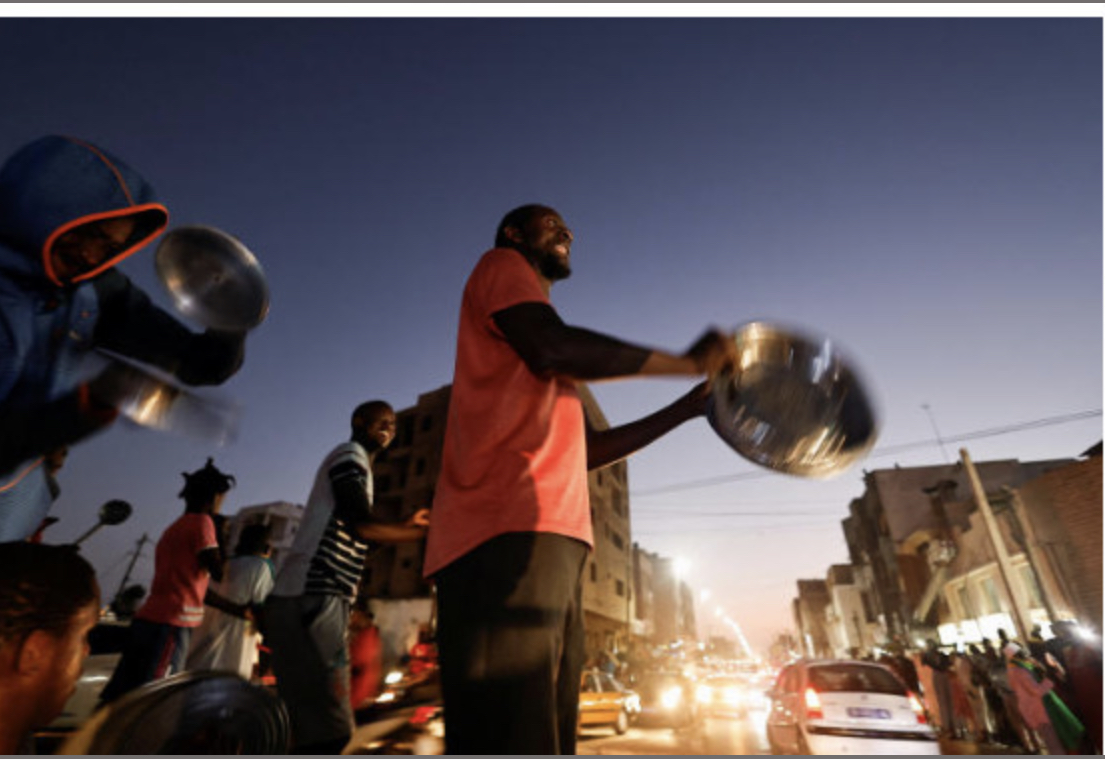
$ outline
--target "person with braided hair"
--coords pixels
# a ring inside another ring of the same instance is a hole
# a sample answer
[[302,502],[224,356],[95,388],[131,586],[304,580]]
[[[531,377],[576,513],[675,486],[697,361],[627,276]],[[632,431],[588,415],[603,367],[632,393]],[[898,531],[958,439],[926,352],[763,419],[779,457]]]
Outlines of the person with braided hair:
[[186,503],[185,513],[168,527],[156,545],[155,572],[149,596],[137,613],[131,625],[128,642],[114,674],[101,695],[101,702],[107,704],[146,682],[169,676],[184,669],[192,630],[202,623],[209,579],[222,580],[225,559],[218,524],[223,518],[219,515],[226,492],[235,484],[235,478],[220,471],[209,457],[204,467],[192,473],[184,473],[185,485],[179,495]]

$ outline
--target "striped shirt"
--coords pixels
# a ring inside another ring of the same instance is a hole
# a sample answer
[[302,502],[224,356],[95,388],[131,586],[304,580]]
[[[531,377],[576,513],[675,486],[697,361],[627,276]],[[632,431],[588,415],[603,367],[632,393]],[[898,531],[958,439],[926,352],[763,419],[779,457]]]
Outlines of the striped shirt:
[[370,508],[373,500],[373,480],[367,452],[360,444],[351,441],[340,445],[329,454],[320,466],[292,547],[279,571],[273,592],[275,596],[320,595],[338,595],[352,602],[355,598],[366,558],[372,544],[361,539],[337,515],[335,509],[334,486],[352,481],[364,488]]

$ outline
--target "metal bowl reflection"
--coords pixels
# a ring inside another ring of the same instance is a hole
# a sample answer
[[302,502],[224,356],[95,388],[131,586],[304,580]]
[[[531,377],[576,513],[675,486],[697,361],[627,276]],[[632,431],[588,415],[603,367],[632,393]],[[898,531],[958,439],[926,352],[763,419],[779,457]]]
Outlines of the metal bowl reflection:
[[266,317],[269,306],[269,293],[266,279],[257,259],[241,241],[219,229],[203,226],[184,226],[169,231],[163,238],[155,254],[156,273],[182,313],[209,328],[232,331],[247,331],[259,325]]
[[763,322],[753,322],[740,327],[732,336],[740,355],[737,371],[718,376],[712,385],[707,417],[715,432],[740,455],[757,464],[781,472],[804,477],[823,478],[840,474],[867,454],[878,437],[877,415],[869,394],[854,367],[830,339]]

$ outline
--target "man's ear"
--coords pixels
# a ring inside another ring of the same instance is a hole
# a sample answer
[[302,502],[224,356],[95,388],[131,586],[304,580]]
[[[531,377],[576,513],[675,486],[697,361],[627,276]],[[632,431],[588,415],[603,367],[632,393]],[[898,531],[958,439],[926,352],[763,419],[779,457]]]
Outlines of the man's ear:
[[55,640],[50,634],[42,630],[35,630],[26,637],[16,655],[16,672],[21,675],[35,675],[47,668],[55,653]]
[[518,243],[523,242],[523,236],[521,231],[518,227],[512,226],[507,226],[503,228],[503,233],[505,237],[513,242]]

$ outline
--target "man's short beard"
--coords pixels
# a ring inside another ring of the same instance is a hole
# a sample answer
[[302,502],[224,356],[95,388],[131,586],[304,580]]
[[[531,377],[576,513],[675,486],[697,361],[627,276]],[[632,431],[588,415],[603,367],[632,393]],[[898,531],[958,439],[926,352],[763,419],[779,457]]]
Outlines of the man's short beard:
[[539,265],[540,270],[543,276],[551,281],[557,281],[569,278],[571,274],[571,269],[569,263],[549,252],[541,257]]

